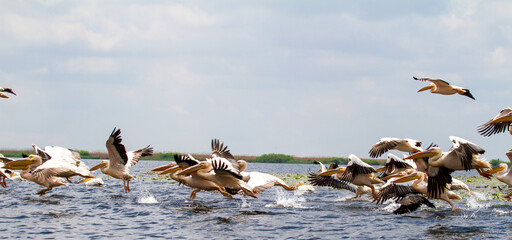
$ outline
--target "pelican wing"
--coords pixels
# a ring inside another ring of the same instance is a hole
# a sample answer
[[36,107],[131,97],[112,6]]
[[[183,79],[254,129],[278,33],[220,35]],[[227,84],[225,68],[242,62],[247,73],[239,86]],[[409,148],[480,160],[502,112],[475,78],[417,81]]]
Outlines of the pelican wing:
[[277,183],[281,184],[282,185],[287,186],[287,184],[281,179],[275,176],[266,173],[256,172],[243,172],[240,174],[244,175],[248,175],[249,179],[250,180],[246,182],[255,192],[263,192],[263,191],[272,187]]
[[381,138],[379,142],[378,142],[373,146],[369,152],[369,156],[372,158],[376,158],[380,156],[386,152],[394,148],[400,144],[404,141],[403,139],[395,138]]
[[401,203],[400,207],[393,212],[395,214],[400,214],[409,213],[414,211],[418,209],[421,205],[425,205],[432,208],[435,208],[435,205],[427,199],[421,195],[417,194],[407,194],[402,200],[397,203]]
[[387,170],[397,169],[401,168],[412,169],[414,168],[406,161],[401,159],[395,155],[390,153],[389,152],[388,157],[386,164],[384,166],[386,169]]
[[485,150],[473,143],[459,137],[451,136],[449,137],[453,144],[453,150],[450,152],[454,151],[460,159],[462,165],[465,170],[468,171],[472,169],[472,164],[473,158],[477,156],[476,155],[485,153]]
[[376,173],[376,170],[370,165],[366,163],[361,160],[356,156],[352,154],[349,157],[349,162],[345,170],[345,171],[340,178],[340,180],[348,182],[353,182],[353,181],[357,175],[361,174],[365,174]]
[[441,79],[427,78],[420,78],[412,77],[416,80],[421,81],[429,81],[433,83],[438,86],[448,86],[451,85],[447,82]]
[[309,173],[308,177],[309,183],[310,181],[312,185],[317,186],[324,186],[331,187],[337,189],[344,189],[356,193],[357,189],[358,188],[354,185],[348,182],[339,180],[332,176],[321,176],[311,173]]
[[414,193],[419,193],[410,185],[404,185],[393,183],[383,186],[380,190],[379,188],[378,199],[377,197],[376,202],[377,204],[381,204],[383,203],[389,199],[394,199],[398,201],[402,200],[407,194]]
[[502,118],[511,114],[512,110],[512,108],[506,108],[502,110],[501,110],[499,114],[497,115],[492,119],[478,128],[478,133],[484,136],[491,136],[491,135],[507,131],[509,131],[510,127],[511,127],[512,123],[511,121],[504,121],[496,123],[490,123],[498,119]]
[[128,160],[125,166],[130,167],[131,167],[137,163],[141,157],[148,156],[152,156],[153,154],[153,148],[148,145],[147,147],[134,151],[127,152],[126,154],[128,158]]
[[428,198],[434,198],[436,199],[440,197],[440,195],[444,193],[446,188],[448,184],[452,182],[452,178],[450,174],[454,172],[455,171],[444,167],[435,167],[429,166],[427,174],[428,174],[427,195]]
[[125,147],[121,142],[122,142],[121,134],[121,130],[119,129],[114,128],[106,143],[106,148],[107,148],[110,160],[110,166],[115,167],[113,166],[118,165],[125,166],[128,162],[128,158]]
[[228,148],[227,150],[228,146],[224,146],[223,142],[219,142],[221,141],[217,139],[212,139],[211,148],[212,146],[212,157],[217,157],[229,159],[234,159],[234,156],[231,154],[229,149]]
[[240,166],[238,162],[233,159],[228,159],[220,157],[215,157],[211,159],[210,159],[213,170],[217,173],[224,172],[226,172],[230,174],[239,179],[242,179],[242,175],[240,173]]
[[32,144],[32,146],[37,155],[39,155],[41,158],[43,163],[50,159],[51,159],[51,155],[47,153],[47,152],[36,145],[34,144]]
[[190,158],[190,157],[179,154],[174,154],[174,159],[177,164],[183,169],[193,166],[200,163],[198,160]]

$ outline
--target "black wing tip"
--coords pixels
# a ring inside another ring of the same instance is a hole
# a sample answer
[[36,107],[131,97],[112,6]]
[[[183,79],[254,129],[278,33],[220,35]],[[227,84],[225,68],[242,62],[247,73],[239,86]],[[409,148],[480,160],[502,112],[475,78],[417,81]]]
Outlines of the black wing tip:
[[149,145],[147,146],[139,151],[141,151],[141,157],[148,156],[152,156],[154,152],[153,149],[153,147],[152,147]]
[[414,81],[415,80],[419,80],[417,77],[413,76]]

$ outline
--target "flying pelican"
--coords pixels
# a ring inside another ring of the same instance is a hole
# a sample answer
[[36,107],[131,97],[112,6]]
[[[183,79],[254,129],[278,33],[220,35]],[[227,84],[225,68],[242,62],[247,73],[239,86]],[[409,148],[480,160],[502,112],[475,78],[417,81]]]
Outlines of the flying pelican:
[[55,176],[61,177],[65,177],[69,183],[72,183],[71,177],[76,176],[80,176],[84,178],[95,178],[95,176],[91,174],[88,167],[80,160],[81,158],[80,154],[77,152],[64,147],[56,146],[46,146],[44,151],[36,145],[32,144],[33,147],[36,153],[41,157],[43,164],[34,171],[42,171],[43,169],[47,169],[60,168],[58,172]]
[[[394,180],[395,183],[402,183],[410,181],[415,180],[412,184],[412,186],[414,190],[423,194],[428,195],[428,184],[425,184],[425,179],[428,178],[426,173],[419,171],[415,171],[415,172],[407,176]],[[461,198],[460,196],[453,192],[445,188],[437,197],[433,198],[438,199],[445,201],[451,205],[453,211],[460,211],[452,202],[450,199],[456,199],[460,200]]]
[[36,183],[47,188],[41,190],[36,193],[43,196],[46,192],[58,186],[67,185],[64,179],[56,176],[60,172],[59,168],[42,170],[36,171],[38,167],[43,165],[41,156],[36,155],[30,155],[28,158],[15,160],[5,164],[4,168],[12,170],[22,170],[20,174],[22,178],[23,178]]
[[122,144],[121,131],[122,130],[114,128],[114,129],[106,142],[106,147],[108,151],[109,160],[102,160],[101,163],[91,168],[90,171],[93,171],[99,169],[105,174],[118,179],[121,179],[123,182],[125,192],[130,192],[129,182],[133,177],[129,173],[130,168],[138,162],[141,157],[146,156],[151,156],[153,153],[153,148],[148,145],[147,147],[135,151],[131,151],[127,152],[124,145]]
[[218,191],[225,196],[232,198],[232,195],[223,188],[211,181],[201,178],[196,172],[192,172],[187,175],[178,175],[177,172],[200,163],[201,162],[197,160],[190,155],[186,156],[178,154],[174,154],[175,164],[174,162],[169,164],[152,169],[152,171],[162,171],[158,174],[160,175],[169,173],[172,179],[176,180],[178,182],[194,189],[190,194],[190,198],[193,199],[195,198],[197,193],[201,191]]
[[349,163],[348,161],[347,167],[342,170],[341,168],[326,171],[317,175],[326,176],[331,175],[335,173],[339,173],[343,172],[339,178],[341,182],[351,183],[357,186],[366,186],[371,189],[372,195],[375,199],[378,198],[375,188],[373,184],[385,183],[373,175],[377,172],[373,167],[359,159],[358,157],[352,154],[348,157]]
[[408,138],[403,139],[391,137],[386,137],[380,139],[376,144],[372,146],[371,150],[369,152],[370,158],[376,158],[389,151],[393,149],[404,152],[415,152],[424,151],[421,147],[421,143],[420,141]]
[[413,165],[412,167],[411,164],[404,160],[391,153],[388,153],[388,155],[387,160],[383,168],[376,169],[377,172],[381,172],[383,173],[379,176],[380,178],[397,173],[407,169],[413,169]]
[[[504,163],[500,163],[497,167],[493,169],[488,172],[490,174],[496,174],[495,178],[509,186],[512,186],[512,171],[507,172],[508,168],[508,165]],[[512,164],[512,149],[506,153],[506,155],[509,159],[509,160]],[[509,192],[504,198],[511,202],[512,192]]]
[[426,78],[417,78],[413,76],[414,79],[420,81],[430,81],[431,83],[427,86],[417,91],[419,92],[431,89],[430,90],[430,92],[445,95],[452,95],[456,93],[466,96],[474,100],[476,100],[475,99],[470,92],[470,91],[471,90],[460,87],[452,85],[445,81],[440,79]]
[[244,160],[237,160],[240,166],[240,172],[242,176],[242,180],[246,182],[252,188],[255,193],[260,193],[267,189],[277,185],[280,186],[286,190],[295,190],[297,187],[287,185],[282,179],[277,177],[270,174],[253,171],[249,172],[246,172],[247,166],[247,162]]
[[451,150],[447,152],[442,152],[441,148],[437,147],[432,147],[424,151],[413,154],[405,158],[406,159],[428,158],[428,195],[431,198],[438,198],[440,193],[441,195],[449,182],[450,184],[452,180],[450,175],[453,171],[460,170],[464,170],[468,171],[475,168],[479,174],[487,178],[491,176],[482,169],[486,168],[491,169],[491,165],[483,159],[477,159],[478,155],[483,154],[485,150],[473,143],[459,137],[450,136],[453,146]]
[[15,95],[16,95],[12,89],[10,88],[0,87],[0,97],[3,98],[8,98],[8,96],[2,93],[9,93]]
[[240,172],[240,164],[235,160],[233,156],[224,144],[217,139],[212,139],[212,157],[195,165],[182,170],[177,173],[179,175],[189,174],[195,172],[203,179],[214,182],[231,194],[235,194],[241,190],[247,195],[257,198],[252,188],[243,180],[243,176]]
[[481,135],[486,136],[491,136],[491,135],[503,132],[508,131],[512,134],[512,127],[511,129],[512,121],[512,108],[508,107],[500,111],[501,112],[492,119],[478,128],[478,131]]

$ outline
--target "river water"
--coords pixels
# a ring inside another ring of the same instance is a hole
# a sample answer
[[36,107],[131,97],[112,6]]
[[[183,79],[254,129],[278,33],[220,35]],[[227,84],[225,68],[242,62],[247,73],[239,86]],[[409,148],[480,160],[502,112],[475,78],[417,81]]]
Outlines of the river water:
[[[453,239],[508,238],[512,232],[512,203],[493,200],[484,194],[473,196],[465,195],[463,200],[454,202],[462,211],[452,212],[450,206],[444,202],[434,201],[435,209],[422,208],[414,213],[398,216],[391,213],[397,206],[392,203],[377,206],[368,199],[358,200],[348,200],[353,194],[347,191],[319,188],[313,194],[301,194],[295,191],[286,191],[279,188],[273,188],[259,194],[257,199],[236,196],[233,200],[216,193],[200,192],[193,201],[188,198],[191,189],[168,180],[152,180],[156,175],[147,171],[166,162],[141,161],[132,168],[132,174],[138,177],[130,183],[132,192],[124,194],[122,181],[110,178],[97,171],[97,176],[104,179],[106,187],[87,187],[82,184],[75,184],[56,188],[41,197],[35,194],[41,187],[29,181],[7,181],[8,187],[0,189],[0,239],[26,238],[37,239],[140,239],[157,238],[180,239],[331,239],[349,238],[372,239],[394,238]],[[248,171],[257,171],[280,174],[293,173],[305,173],[318,170],[318,165],[296,164],[258,164],[250,163]],[[99,160],[83,160],[91,167]]]

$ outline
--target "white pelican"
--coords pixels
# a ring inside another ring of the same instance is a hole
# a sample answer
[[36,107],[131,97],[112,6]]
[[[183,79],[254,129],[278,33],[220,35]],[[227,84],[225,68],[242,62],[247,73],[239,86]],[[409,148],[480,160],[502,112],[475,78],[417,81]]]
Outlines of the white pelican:
[[421,147],[421,143],[420,141],[408,138],[404,139],[397,138],[391,137],[386,137],[381,139],[375,144],[374,144],[369,152],[369,156],[372,158],[376,158],[389,151],[393,149],[404,152],[418,152],[423,150]]
[[[412,183],[412,186],[414,190],[423,194],[428,195],[428,184],[425,183],[425,179],[427,178],[427,174],[423,172],[419,171],[415,171],[415,172],[407,176],[394,180],[395,183],[402,183],[407,182],[412,180],[416,180]],[[450,199],[456,199],[460,200],[461,198],[460,196],[453,192],[445,188],[446,189],[443,189],[442,193],[436,197],[433,198],[438,199],[445,201],[451,205],[453,211],[460,211],[452,202]]]
[[[373,175],[378,172],[371,166],[363,161],[353,154],[350,154],[348,158],[349,161],[346,168],[344,169],[343,174],[339,177],[340,181],[344,182],[351,183],[357,186],[366,186],[370,188],[372,192],[372,196],[376,199],[378,196],[375,189],[374,184],[385,183]],[[341,168],[331,170],[318,174],[321,176],[325,176],[333,174],[342,172]]]
[[212,157],[195,165],[182,170],[177,173],[179,175],[189,174],[195,172],[204,179],[214,182],[231,194],[235,194],[241,190],[247,195],[257,198],[252,188],[243,180],[243,176],[240,172],[240,165],[234,158],[225,145],[217,139],[212,139]]
[[420,81],[430,81],[431,83],[427,86],[417,91],[419,92],[431,89],[430,90],[430,92],[445,95],[452,95],[456,93],[466,96],[474,100],[476,99],[472,96],[472,95],[469,90],[464,88],[452,85],[445,81],[440,79],[426,78],[417,78],[413,76],[414,79]]
[[124,145],[122,144],[121,131],[122,130],[114,128],[114,129],[109,137],[106,142],[106,147],[108,151],[109,160],[102,160],[101,163],[91,168],[90,171],[93,171],[99,169],[105,174],[118,179],[121,179],[123,182],[125,192],[130,192],[129,182],[133,177],[129,173],[130,168],[138,162],[141,157],[146,156],[151,156],[153,153],[153,148],[148,145],[147,147],[135,151],[131,151],[127,152]]
[[80,176],[84,178],[95,178],[95,176],[91,174],[88,167],[84,163],[80,161],[81,157],[79,153],[64,147],[56,146],[46,146],[44,151],[33,143],[32,145],[36,153],[41,157],[43,164],[34,171],[41,171],[44,169],[49,169],[60,168],[58,171],[50,170],[55,172],[55,176],[61,177],[65,177],[69,183],[72,183],[71,177],[76,176]]
[[0,87],[0,97],[3,98],[8,98],[8,96],[2,93],[9,93],[15,95],[16,95],[12,89],[10,88]]
[[396,173],[403,171],[407,169],[414,169],[412,165],[408,162],[402,159],[391,153],[388,153],[388,155],[387,160],[383,168],[376,169],[377,172],[381,172],[383,173],[379,176],[381,179],[386,176],[395,174]]
[[59,168],[41,170],[36,172],[39,166],[42,166],[42,160],[40,156],[36,155],[30,155],[28,159],[21,159],[13,161],[6,163],[4,167],[7,169],[16,170],[23,170],[20,174],[22,178],[23,178],[36,183],[47,188],[41,190],[36,193],[43,196],[46,192],[58,186],[67,185],[64,179],[56,176],[60,172]]
[[308,193],[314,193],[316,191],[314,187],[312,185],[306,184],[302,181],[299,181],[297,187],[296,185],[296,190],[299,194]]
[[160,175],[169,173],[172,179],[176,180],[178,182],[194,189],[190,194],[190,198],[194,199],[199,191],[218,191],[225,196],[232,198],[232,195],[223,188],[211,181],[201,178],[196,172],[192,172],[187,175],[178,175],[176,171],[182,170],[200,163],[201,162],[197,160],[190,156],[185,156],[178,154],[174,154],[175,163],[171,163],[163,166],[152,169],[152,171],[163,171],[158,174]]
[[468,171],[475,168],[479,174],[487,178],[491,176],[482,169],[486,168],[490,169],[491,165],[483,159],[477,159],[478,155],[483,154],[485,150],[473,143],[459,137],[450,136],[453,146],[451,150],[447,152],[442,152],[441,148],[437,147],[432,147],[424,151],[416,153],[405,158],[407,159],[428,158],[428,189],[429,187],[428,196],[432,198],[438,198],[440,193],[441,195],[448,183],[451,183],[452,179],[450,175],[453,171],[460,170],[464,170]]
[[491,135],[503,132],[508,131],[512,134],[512,127],[511,129],[512,121],[512,108],[508,107],[500,111],[501,112],[492,119],[478,128],[478,131],[481,135],[486,136],[491,136]]
[[[490,174],[496,174],[495,177],[500,181],[508,185],[508,186],[512,186],[512,171],[509,170],[507,173],[508,167],[508,165],[504,163],[500,163],[497,167],[493,169],[488,172]],[[506,155],[509,159],[509,160],[512,164],[512,149],[506,153]],[[512,193],[512,192],[510,192],[505,196],[503,197],[507,199],[507,200],[511,201]]]
[[252,188],[255,193],[260,193],[267,189],[277,185],[280,186],[286,190],[295,190],[296,188],[287,184],[281,179],[277,177],[270,174],[253,171],[249,172],[246,172],[247,166],[247,162],[244,160],[237,160],[240,166],[240,171],[242,176],[242,180],[246,182]]

